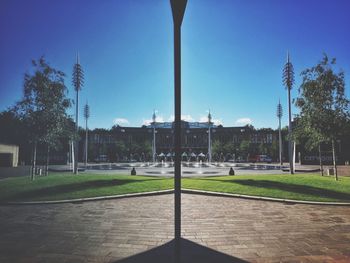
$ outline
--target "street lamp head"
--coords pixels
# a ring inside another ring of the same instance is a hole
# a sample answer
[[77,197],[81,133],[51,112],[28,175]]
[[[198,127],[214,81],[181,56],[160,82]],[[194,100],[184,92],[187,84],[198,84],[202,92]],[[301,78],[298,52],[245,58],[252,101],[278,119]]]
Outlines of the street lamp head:
[[174,25],[179,26],[181,26],[185,10],[187,2],[187,0],[170,0],[173,18]]
[[84,73],[82,68],[80,64],[79,55],[77,53],[76,62],[73,67],[73,72],[72,79],[73,85],[75,89],[75,91],[80,91],[82,87],[84,84]]
[[208,119],[208,123],[210,124],[212,119],[211,112],[210,114],[210,110],[209,108]]
[[153,123],[157,122],[156,121],[156,114],[154,109],[152,117]]
[[84,107],[84,118],[87,119],[90,117],[90,108],[87,102]]
[[279,100],[279,102],[277,106],[277,116],[278,118],[282,118],[283,114],[283,109],[281,104]]
[[284,67],[283,72],[283,82],[286,88],[290,90],[291,90],[294,83],[294,69],[292,64],[290,61],[289,51],[287,54],[287,62]]

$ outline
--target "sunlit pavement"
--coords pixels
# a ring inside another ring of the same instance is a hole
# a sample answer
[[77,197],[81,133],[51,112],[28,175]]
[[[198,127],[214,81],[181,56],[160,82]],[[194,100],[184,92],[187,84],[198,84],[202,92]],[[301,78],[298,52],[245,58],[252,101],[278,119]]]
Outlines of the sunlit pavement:
[[[0,262],[144,262],[148,260],[154,262],[171,262],[173,255],[172,245],[173,231],[173,194],[89,202],[74,204],[4,206],[0,206]],[[232,261],[267,262],[291,261],[296,262],[350,262],[350,207],[342,206],[290,205],[281,203],[187,194],[182,194],[182,210],[183,262],[228,262]]]

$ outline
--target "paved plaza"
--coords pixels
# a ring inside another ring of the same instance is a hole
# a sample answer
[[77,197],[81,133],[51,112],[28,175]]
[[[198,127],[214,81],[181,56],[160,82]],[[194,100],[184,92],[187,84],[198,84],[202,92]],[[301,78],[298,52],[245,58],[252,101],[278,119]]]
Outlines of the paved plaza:
[[[163,195],[66,204],[0,206],[0,262],[172,262],[173,254],[173,194]],[[342,206],[293,205],[281,203],[233,198],[186,194],[182,194],[182,262],[350,262],[350,207]]]

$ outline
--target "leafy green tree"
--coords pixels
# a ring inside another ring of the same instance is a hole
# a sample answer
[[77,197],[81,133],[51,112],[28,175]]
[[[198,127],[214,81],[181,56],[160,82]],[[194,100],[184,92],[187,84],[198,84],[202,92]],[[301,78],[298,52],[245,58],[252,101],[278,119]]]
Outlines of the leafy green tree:
[[297,117],[295,120],[295,126],[293,134],[293,138],[299,145],[302,144],[305,150],[310,151],[318,149],[319,159],[320,172],[323,177],[324,174],[323,163],[322,159],[321,144],[326,141],[326,140],[322,134],[317,131],[318,130],[308,128],[309,122],[308,117],[302,117],[304,118]]
[[306,136],[310,138],[309,146],[313,147],[323,142],[332,143],[333,163],[335,174],[335,179],[338,180],[336,162],[336,155],[335,142],[342,134],[345,126],[349,119],[349,101],[345,95],[345,80],[343,71],[335,72],[333,69],[336,63],[336,58],[329,60],[325,53],[323,59],[315,66],[304,70],[301,74],[303,81],[299,89],[299,95],[294,104],[300,109],[298,124],[298,131],[300,136]]
[[117,158],[117,153],[115,145],[111,144],[106,144],[107,152],[108,160],[111,162],[115,162]]
[[267,154],[267,148],[268,148],[266,144],[262,142],[260,143],[258,149],[259,147],[259,153],[262,154]]
[[273,141],[269,146],[267,150],[268,155],[274,160],[280,159],[279,155],[279,151],[280,147],[279,146],[279,142],[275,141]]
[[150,156],[151,156],[152,152],[152,146],[151,141],[147,140],[142,144],[142,153],[143,153],[145,157]]
[[127,154],[127,148],[124,142],[125,141],[117,141],[115,142],[116,154],[119,158],[117,158],[119,162],[119,159]]
[[224,144],[218,140],[214,140],[211,147],[213,156],[216,156],[216,160],[224,151]]
[[89,143],[88,152],[88,156],[90,161],[93,161],[98,157],[99,153],[99,146],[97,144],[90,141],[87,143]]
[[226,154],[230,153],[229,154],[235,153],[236,151],[237,146],[233,141],[229,141],[231,142],[226,142],[228,143],[224,144],[223,150],[224,148],[224,153]]
[[32,179],[36,166],[36,156],[38,142],[46,145],[47,152],[46,155],[46,174],[48,170],[49,156],[50,148],[57,148],[60,142],[60,138],[67,133],[68,119],[66,111],[71,105],[71,101],[66,97],[67,93],[67,89],[64,83],[65,74],[63,72],[50,67],[42,56],[38,61],[33,60],[32,63],[34,70],[32,74],[26,73],[24,79],[24,94],[22,99],[15,107],[15,111],[17,115],[23,122],[26,126],[30,137],[30,141],[33,146]]
[[239,147],[240,154],[245,157],[246,160],[250,159],[249,158],[250,146],[250,142],[247,140],[242,140]]

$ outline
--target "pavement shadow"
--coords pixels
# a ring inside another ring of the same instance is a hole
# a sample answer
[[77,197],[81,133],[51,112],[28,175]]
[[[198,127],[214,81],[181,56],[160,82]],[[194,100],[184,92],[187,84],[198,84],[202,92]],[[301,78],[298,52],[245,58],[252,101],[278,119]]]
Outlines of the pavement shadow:
[[246,180],[228,180],[224,182],[228,182],[248,186],[259,187],[261,188],[276,189],[296,193],[312,195],[314,196],[331,198],[346,201],[350,201],[350,194],[346,193],[339,192],[332,190],[325,189],[311,186],[294,184],[288,183],[284,183],[266,180],[256,180],[248,179]]
[[231,256],[209,248],[198,244],[189,240],[181,238],[181,246],[180,261],[175,261],[175,240],[172,240],[162,245],[144,252],[134,255],[124,259],[113,262],[114,263],[165,263],[163,262],[172,263],[193,263],[197,262],[204,263],[231,263],[235,262],[242,263],[249,262],[244,260]]
[[127,184],[153,180],[162,180],[160,179],[143,179],[137,180],[119,179],[105,180],[99,180],[80,182],[55,186],[51,186],[40,189],[35,189],[22,192],[10,196],[6,199],[16,200],[20,200],[24,199],[40,197],[45,196],[52,196],[64,193],[79,191],[83,191],[89,189],[104,187],[119,186]]

